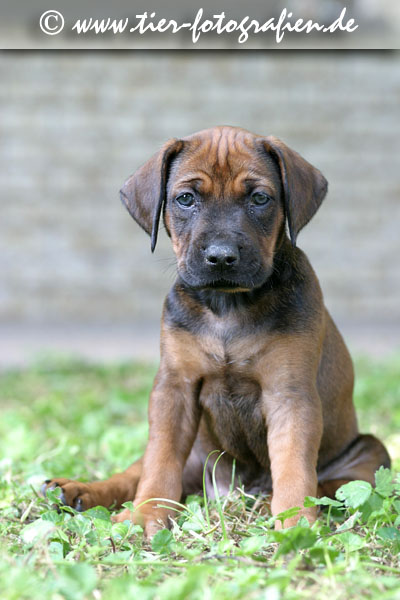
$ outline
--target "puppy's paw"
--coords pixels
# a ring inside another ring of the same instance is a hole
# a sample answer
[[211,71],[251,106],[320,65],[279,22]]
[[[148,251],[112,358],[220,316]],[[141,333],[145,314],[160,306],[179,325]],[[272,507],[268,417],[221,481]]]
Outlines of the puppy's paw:
[[287,528],[291,527],[296,526],[298,522],[302,516],[306,517],[311,526],[316,520],[317,516],[317,509],[314,507],[310,508],[303,508],[295,515],[284,520],[284,522],[282,525],[282,521],[278,519],[275,523],[275,530],[279,530],[283,528]]
[[46,497],[46,490],[53,490],[59,486],[61,489],[60,499],[63,505],[69,506],[80,512],[84,511],[99,504],[97,496],[91,488],[90,484],[64,478],[55,478],[50,480],[46,480],[41,487],[41,492],[44,497]]
[[126,520],[132,521],[134,524],[139,525],[143,528],[145,538],[149,540],[160,530],[169,527],[168,516],[165,514],[160,514],[160,510],[148,512],[142,511],[139,509],[133,511],[129,509],[126,509],[111,518],[113,522],[122,522]]

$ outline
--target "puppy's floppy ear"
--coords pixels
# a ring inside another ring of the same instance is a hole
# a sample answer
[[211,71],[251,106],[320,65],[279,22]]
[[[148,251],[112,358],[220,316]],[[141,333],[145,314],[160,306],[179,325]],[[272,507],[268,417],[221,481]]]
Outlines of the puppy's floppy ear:
[[135,220],[151,237],[151,250],[154,251],[157,240],[160,219],[166,197],[166,188],[169,168],[171,161],[181,150],[183,146],[183,142],[176,139],[172,139],[164,144],[162,148],[130,177],[124,184],[120,192],[120,197],[130,214]]
[[328,185],[327,181],[320,171],[311,165],[296,152],[292,150],[277,138],[271,136],[263,139],[264,147],[267,152],[274,157],[280,169],[284,198],[286,216],[292,245],[295,246],[298,233],[310,220],[318,209],[326,195]]

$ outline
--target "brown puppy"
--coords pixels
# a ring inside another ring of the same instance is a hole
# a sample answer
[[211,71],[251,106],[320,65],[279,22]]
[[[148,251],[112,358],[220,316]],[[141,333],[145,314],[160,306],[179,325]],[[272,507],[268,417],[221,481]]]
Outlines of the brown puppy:
[[[321,173],[277,138],[257,136],[239,128],[216,127],[180,140],[171,140],[126,182],[120,194],[131,215],[150,235],[154,251],[161,214],[177,258],[178,277],[164,304],[161,339],[161,361],[150,399],[149,415],[150,427],[149,439],[144,456],[124,472],[102,482],[84,483],[62,479],[47,481],[45,486],[61,485],[63,501],[81,511],[95,505],[118,506],[131,499],[140,508],[133,513],[125,510],[116,519],[130,518],[143,524],[149,537],[175,513],[146,500],[162,497],[176,502],[189,493],[201,492],[204,462],[212,450],[226,451],[217,470],[220,494],[228,491],[234,458],[236,462],[236,479],[250,491],[273,492],[271,506],[274,516],[294,506],[302,507],[305,495],[332,494],[347,480],[361,479],[374,483],[374,471],[381,465],[388,467],[391,461],[383,444],[371,435],[359,435],[352,399],[353,371],[349,353],[324,304],[318,281],[304,253],[296,247],[296,236],[312,217],[327,193],[327,182]],[[286,520],[285,525],[294,525],[301,514],[314,521],[315,509],[302,508],[298,516]],[[210,474],[214,460],[209,460],[206,475],[208,492],[213,493]]]

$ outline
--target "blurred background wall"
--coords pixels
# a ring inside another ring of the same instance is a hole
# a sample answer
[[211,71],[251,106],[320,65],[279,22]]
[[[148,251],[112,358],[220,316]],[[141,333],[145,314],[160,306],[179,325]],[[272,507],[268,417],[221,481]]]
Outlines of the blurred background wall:
[[42,348],[77,351],[95,357],[156,356],[159,318],[164,295],[174,280],[174,263],[165,234],[153,256],[148,238],[131,219],[119,201],[118,191],[123,181],[169,137],[179,137],[216,124],[238,125],[262,134],[276,134],[324,172],[330,184],[329,194],[316,217],[299,236],[298,244],[306,251],[320,278],[328,307],[358,352],[388,351],[400,346],[400,151],[400,74],[398,53],[236,52],[36,53],[4,53],[0,58],[0,363],[18,361]]

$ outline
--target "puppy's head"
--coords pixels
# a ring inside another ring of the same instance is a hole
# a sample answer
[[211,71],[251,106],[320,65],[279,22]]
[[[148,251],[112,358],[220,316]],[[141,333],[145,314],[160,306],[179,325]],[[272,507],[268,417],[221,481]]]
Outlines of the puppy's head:
[[298,233],[314,215],[326,194],[327,182],[321,173],[277,138],[258,136],[244,130],[232,127],[216,127],[180,140],[171,140],[125,183],[121,191],[121,198],[132,216],[151,237],[152,251],[156,245],[159,222],[162,215],[177,258],[179,275],[187,285],[197,288],[211,288],[223,291],[249,291],[262,285],[272,273],[275,249],[287,222],[291,241],[294,246]]

